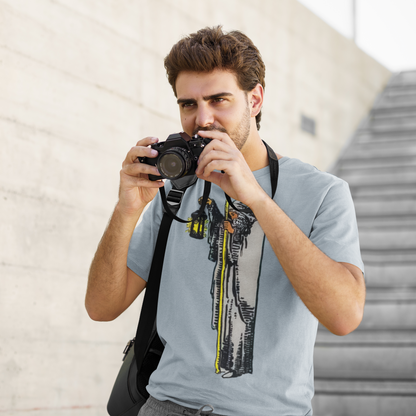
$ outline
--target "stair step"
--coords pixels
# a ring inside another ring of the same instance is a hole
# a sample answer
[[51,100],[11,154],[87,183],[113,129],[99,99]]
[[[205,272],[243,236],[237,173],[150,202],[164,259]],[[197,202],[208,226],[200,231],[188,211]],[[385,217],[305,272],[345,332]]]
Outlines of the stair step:
[[361,146],[361,145],[386,146],[390,145],[394,149],[395,147],[399,147],[414,146],[416,143],[416,139],[414,136],[408,137],[393,136],[391,137],[378,136],[374,134],[371,130],[365,129],[361,129],[356,132],[354,140],[355,140],[355,144]]
[[[414,286],[405,288],[401,287],[390,286],[382,287],[367,287],[366,300],[367,303],[384,303],[382,304],[391,303],[395,304],[406,303],[412,303],[416,304],[416,276],[414,276]],[[415,324],[416,322],[416,315],[415,318]],[[416,337],[416,331],[415,334]]]
[[384,228],[382,227],[378,228],[372,227],[374,228],[360,228],[359,233],[360,245],[363,250],[369,249],[374,250],[384,249],[387,250],[405,250],[414,249],[414,255],[416,260],[416,229],[406,229]]
[[410,145],[412,148],[416,141],[415,135],[413,131],[388,131],[383,134],[379,134],[376,132],[369,130],[361,130],[356,133],[355,140],[356,145],[373,145],[373,147],[377,147],[377,145],[383,146],[400,147],[400,149],[409,145]]
[[416,183],[416,168],[411,168],[405,168],[401,170],[395,169],[387,170],[387,169],[378,173],[365,171],[361,171],[357,170],[348,172],[344,172],[342,176],[339,176],[351,185],[349,186],[362,185],[387,185],[399,183],[406,184]]
[[383,95],[381,96],[379,101],[379,105],[383,106],[384,105],[390,105],[394,104],[399,105],[410,105],[412,106],[416,104],[416,99],[415,94],[396,94],[394,95]]
[[358,226],[360,233],[366,229],[370,229],[382,227],[387,230],[388,229],[400,229],[407,228],[412,229],[416,231],[416,215],[404,215],[400,216],[394,215],[378,215],[374,214],[368,215],[361,214],[357,218]]
[[385,96],[390,97],[394,97],[400,95],[412,95],[416,96],[416,86],[413,82],[408,84],[390,85],[384,90],[382,95]]
[[386,176],[406,176],[413,177],[416,181],[416,164],[412,163],[407,163],[399,166],[398,164],[391,166],[370,166],[366,165],[362,167],[357,167],[348,169],[342,168],[339,171],[339,177],[340,177],[346,180],[352,176],[359,176],[364,178],[368,176],[378,176],[382,174]]
[[355,199],[354,202],[357,215],[384,215],[391,216],[395,215],[399,216],[404,215],[416,215],[416,196],[412,195],[408,197],[401,195],[401,197],[395,200],[389,199],[380,200],[378,199]]
[[415,128],[416,126],[416,112],[415,114],[403,115],[392,117],[373,117],[368,120],[368,126],[370,130],[380,130],[384,129],[389,130],[397,130]]
[[373,185],[355,184],[350,184],[350,188],[354,201],[365,199],[369,199],[374,200],[380,199],[384,201],[393,199],[398,200],[414,198],[416,195],[416,181],[413,183],[404,184],[400,182],[389,184],[377,184]]
[[[364,316],[359,328],[362,330],[374,329],[383,330],[393,329],[410,330],[416,330],[416,302],[413,300],[384,301],[380,302],[370,300],[366,302],[364,310]],[[416,354],[416,348],[413,348]],[[416,367],[412,370],[416,371]]]
[[416,381],[394,381],[386,380],[374,381],[370,380],[350,381],[331,379],[315,379],[315,396],[312,401],[314,416],[414,416],[416,405]]
[[336,393],[356,395],[369,394],[367,395],[377,394],[384,395],[411,396],[415,395],[416,400],[416,380],[409,381],[381,380],[380,381],[374,380],[354,380],[353,382],[345,380],[316,378],[315,381],[316,393]]
[[391,139],[387,138],[375,140],[368,138],[357,138],[351,146],[344,152],[343,158],[354,159],[354,158],[358,159],[362,158],[367,159],[373,157],[398,157],[416,155],[416,140],[413,138],[404,138]]
[[400,346],[396,344],[387,345],[374,345],[347,344],[343,345],[317,345],[314,350],[315,377],[322,378],[331,378],[380,379],[416,380],[416,351],[415,344],[409,346]]
[[403,263],[406,264],[416,264],[416,248],[404,249],[375,249],[361,248],[361,253],[364,264],[378,264],[383,265],[388,263],[397,264]]
[[409,115],[416,114],[416,105],[413,106],[409,105],[400,106],[396,105],[393,106],[386,105],[374,107],[371,111],[369,115],[370,118],[387,117],[394,117],[402,115]]
[[357,136],[363,138],[375,140],[383,139],[387,138],[393,140],[399,138],[415,139],[416,135],[416,128],[412,126],[410,127],[404,127],[390,128],[389,126],[379,127],[370,127],[370,126],[358,132]]
[[367,288],[372,287],[389,287],[393,285],[397,287],[412,287],[416,286],[416,261],[415,264],[393,264],[395,265],[387,264],[383,265],[375,264],[365,264],[365,277]]
[[416,400],[416,380],[403,381],[401,380],[355,380],[351,381],[333,378],[328,379],[316,377],[315,380],[315,388],[316,394],[324,394],[375,395],[409,396],[415,396]]
[[362,330],[359,328],[346,336],[341,337],[333,334],[321,325],[320,324],[317,336],[316,343],[317,346],[336,346],[343,345],[344,347],[356,345],[357,346],[361,345],[364,346],[375,346],[416,347],[416,330]]
[[351,170],[360,169],[379,169],[407,167],[416,167],[416,150],[414,154],[388,155],[376,156],[370,157],[372,156],[363,155],[363,157],[343,158],[338,162],[337,166],[338,170],[337,169],[338,175],[342,175],[343,170],[347,172]]

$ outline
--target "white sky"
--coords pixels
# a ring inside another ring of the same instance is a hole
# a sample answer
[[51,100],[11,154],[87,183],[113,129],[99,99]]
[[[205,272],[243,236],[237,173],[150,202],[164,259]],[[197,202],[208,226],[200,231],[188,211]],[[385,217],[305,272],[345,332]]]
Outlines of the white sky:
[[[356,0],[357,20],[356,19],[357,28],[356,37],[357,45],[368,54],[392,71],[397,72],[403,70],[416,70],[416,0]],[[297,0],[346,37],[352,38],[352,6],[353,0]]]

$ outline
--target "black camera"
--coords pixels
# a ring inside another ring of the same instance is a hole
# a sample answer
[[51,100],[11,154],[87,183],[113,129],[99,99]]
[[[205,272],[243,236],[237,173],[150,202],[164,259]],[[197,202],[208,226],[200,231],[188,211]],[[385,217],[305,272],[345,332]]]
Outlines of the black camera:
[[139,162],[155,166],[159,169],[160,176],[153,175],[149,175],[149,179],[153,181],[164,179],[175,180],[187,176],[194,175],[197,167],[197,162],[199,157],[206,145],[210,143],[212,139],[204,138],[197,135],[191,137],[183,132],[169,135],[166,141],[151,145],[151,148],[158,151],[159,155],[155,158],[139,157]]

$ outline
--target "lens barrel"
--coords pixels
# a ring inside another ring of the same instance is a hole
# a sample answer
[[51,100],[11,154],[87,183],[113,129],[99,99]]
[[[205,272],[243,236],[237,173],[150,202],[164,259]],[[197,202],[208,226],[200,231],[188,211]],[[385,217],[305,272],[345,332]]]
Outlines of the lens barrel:
[[172,147],[160,156],[157,163],[157,167],[160,173],[163,178],[172,180],[181,178],[181,177],[185,176],[190,169],[192,165],[192,157],[189,152],[182,148],[178,147]]

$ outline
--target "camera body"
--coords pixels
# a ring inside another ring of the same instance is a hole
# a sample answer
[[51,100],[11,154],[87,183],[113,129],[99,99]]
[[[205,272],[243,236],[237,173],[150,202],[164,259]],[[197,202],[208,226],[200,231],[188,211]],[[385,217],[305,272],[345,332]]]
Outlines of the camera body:
[[194,175],[197,167],[197,162],[199,157],[206,145],[210,143],[212,139],[204,138],[197,135],[191,137],[183,132],[169,135],[166,141],[153,144],[151,148],[159,152],[158,156],[154,158],[143,157],[139,157],[139,162],[158,167],[161,176],[153,175],[149,175],[149,179],[153,181],[163,179],[176,180],[186,176]]

